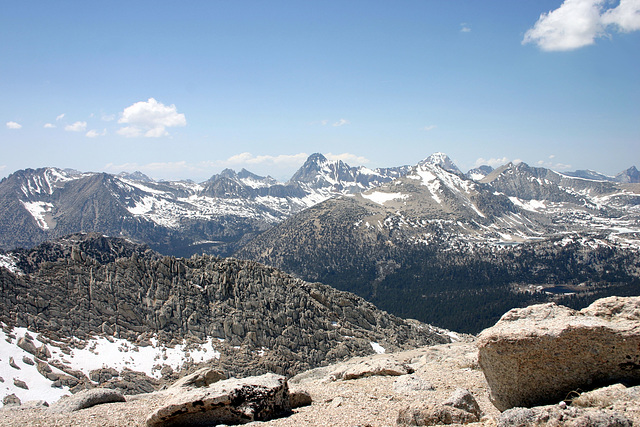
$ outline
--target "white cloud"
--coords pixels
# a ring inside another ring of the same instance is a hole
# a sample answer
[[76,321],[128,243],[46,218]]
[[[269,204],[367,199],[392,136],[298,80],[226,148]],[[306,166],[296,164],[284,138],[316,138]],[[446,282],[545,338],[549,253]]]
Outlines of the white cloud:
[[113,114],[102,114],[101,119],[103,121],[107,121],[107,122],[115,120],[116,116]]
[[67,131],[78,132],[83,132],[86,130],[87,122],[82,121],[78,121],[70,125],[65,126],[65,130]]
[[56,128],[56,126],[54,124],[50,123],[46,123],[44,126],[44,128]]
[[65,116],[65,114],[63,113],[61,114],[56,117],[56,121],[58,121],[62,120]]
[[[296,170],[302,166],[310,155],[306,153],[286,154],[274,156],[270,155],[255,155],[248,152],[244,152],[230,157],[224,160],[192,162],[182,161],[147,163],[149,164],[129,163],[118,164],[110,163],[104,166],[104,170],[112,173],[140,171],[156,179],[167,179],[171,180],[180,179],[206,180],[219,170],[226,168],[237,170],[244,168],[260,175],[270,175],[284,182],[290,178]],[[370,162],[366,158],[349,153],[335,154],[329,153],[324,156],[331,160],[341,160],[351,165],[364,164]]]
[[366,164],[370,162],[370,160],[364,157],[349,153],[344,153],[338,154],[328,153],[324,156],[329,160],[335,161],[340,160],[350,165],[350,166]]
[[229,157],[227,160],[219,162],[215,162],[218,166],[229,167],[245,165],[260,165],[284,167],[298,167],[302,165],[309,155],[305,153],[301,153],[289,155],[280,155],[276,156],[266,155],[255,155],[245,152]]
[[640,30],[640,0],[621,0],[618,6],[605,12],[602,16],[602,20],[605,25],[615,25],[619,31],[626,32],[636,31]]
[[461,28],[460,31],[464,33],[466,33],[471,32],[471,28],[469,27],[467,23],[462,23],[460,24]]
[[423,127],[423,130],[426,131],[430,131],[436,128],[438,126],[434,125],[430,125]]
[[547,13],[543,13],[533,27],[526,32],[522,44],[533,43],[545,51],[562,51],[571,50],[594,44],[597,38],[608,36],[606,30],[609,26],[619,31],[627,32],[640,30],[640,0],[621,0],[617,7],[604,10],[605,5],[611,3],[606,0],[566,0],[559,8]]
[[550,157],[549,155],[549,160],[540,160],[536,163],[539,167],[543,167],[549,169],[560,171],[563,171],[571,169],[573,167],[569,164],[566,164],[558,162],[552,162],[552,161],[555,157],[555,155],[551,155]]
[[142,136],[142,131],[140,128],[127,126],[128,127],[119,128],[121,129],[117,130],[117,134],[127,137],[137,137]]
[[9,129],[21,129],[22,127],[22,125],[14,121],[8,121],[10,122],[6,122],[6,127]]
[[94,138],[99,136],[103,136],[107,134],[107,132],[105,128],[102,132],[98,132],[97,130],[89,130],[86,134],[86,136],[90,138]]
[[340,119],[339,121],[335,122],[332,126],[336,127],[340,127],[345,125],[349,125],[350,123],[350,121],[345,119]]
[[152,98],[145,102],[138,102],[124,109],[118,122],[119,123],[131,125],[118,129],[118,134],[130,137],[136,137],[140,136],[149,137],[160,137],[169,135],[166,128],[171,127],[186,126],[186,119],[184,114],[178,113],[175,105],[166,106]]
[[[484,165],[488,165],[494,168],[496,168],[505,164],[509,163],[509,159],[507,157],[503,157],[501,158],[489,158],[491,159],[478,158],[475,162],[475,167],[478,167]],[[521,161],[517,160],[513,163],[517,163]]]

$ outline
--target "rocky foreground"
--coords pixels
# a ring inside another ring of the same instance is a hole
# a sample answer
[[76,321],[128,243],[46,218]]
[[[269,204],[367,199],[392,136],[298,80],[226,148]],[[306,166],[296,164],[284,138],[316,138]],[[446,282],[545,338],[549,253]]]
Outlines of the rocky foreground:
[[[580,312],[548,304],[509,311],[495,326],[484,331],[477,340],[431,346],[400,352],[358,358],[304,372],[289,379],[273,374],[236,380],[223,380],[224,374],[206,367],[163,390],[143,395],[124,397],[114,390],[98,389],[84,391],[48,407],[41,401],[12,406],[8,401],[0,412],[0,426],[130,426],[213,425],[255,422],[271,426],[363,426],[456,424],[511,426],[561,425],[580,426],[632,426],[640,423],[640,297],[613,297],[598,301]],[[515,354],[520,363],[513,363]]]

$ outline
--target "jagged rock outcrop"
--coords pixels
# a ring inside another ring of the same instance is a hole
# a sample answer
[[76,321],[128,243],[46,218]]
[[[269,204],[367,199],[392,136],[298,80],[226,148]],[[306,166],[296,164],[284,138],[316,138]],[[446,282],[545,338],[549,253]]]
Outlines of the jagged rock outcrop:
[[[445,332],[421,323],[392,316],[353,294],[338,291],[325,285],[304,282],[275,269],[252,262],[218,258],[205,255],[182,259],[161,256],[145,247],[120,239],[82,233],[14,254],[19,273],[0,268],[0,315],[6,324],[27,327],[59,342],[66,337],[76,337],[83,340],[96,335],[110,335],[143,345],[153,336],[168,344],[184,338],[195,345],[210,337],[221,340],[215,347],[221,354],[214,367],[232,376],[270,372],[293,374],[315,366],[353,356],[373,353],[372,341],[390,350],[452,341]],[[114,379],[104,385],[127,390],[137,381],[122,382]],[[32,343],[30,351],[39,352]],[[84,381],[72,372],[67,373]]]
[[479,361],[490,388],[492,400],[498,409],[503,410],[518,406],[528,407],[562,401],[574,390],[587,390],[617,382],[640,383],[640,297],[610,297],[595,302],[585,309],[578,311],[550,303],[511,310],[494,326],[482,332],[478,337]]
[[251,377],[239,380],[233,379],[216,382],[208,387],[191,389],[175,394],[169,402],[149,415],[146,422],[148,427],[165,427],[186,425],[197,426],[205,426],[223,424],[243,424],[254,421],[264,421],[290,414],[291,410],[289,393],[286,378],[273,374],[266,374],[258,377]]

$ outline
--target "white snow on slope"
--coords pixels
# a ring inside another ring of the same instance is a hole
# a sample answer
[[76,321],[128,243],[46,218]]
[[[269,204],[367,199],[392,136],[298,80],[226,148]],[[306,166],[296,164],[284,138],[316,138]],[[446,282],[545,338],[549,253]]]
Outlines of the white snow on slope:
[[[184,342],[172,348],[158,344],[157,340],[151,338],[151,346],[137,346],[123,339],[99,337],[87,341],[83,349],[73,349],[65,354],[61,346],[50,343],[45,344],[51,353],[50,361],[56,359],[75,370],[79,370],[88,376],[92,370],[108,367],[121,371],[125,368],[142,372],[151,377],[160,378],[162,365],[169,365],[177,372],[186,362],[201,363],[221,356],[215,349],[214,344],[215,339],[210,338],[202,345],[188,345]],[[45,400],[50,404],[69,392],[67,388],[51,388],[53,382],[44,377],[37,371],[36,367],[23,362],[24,355],[34,361],[34,356],[16,346],[18,339],[28,334],[33,337],[38,335],[24,328],[15,328],[11,331],[15,338],[9,338],[5,332],[0,329],[0,377],[5,381],[0,383],[0,399],[13,393],[23,402],[30,400]],[[15,386],[13,378],[26,382],[28,390]],[[13,357],[15,364],[21,369],[15,369],[9,365],[9,357]],[[33,343],[38,349],[43,343],[34,337]],[[53,372],[62,373],[51,365]]]
[[375,342],[370,342],[370,344],[373,349],[375,353],[380,354],[384,354],[386,351],[386,349],[379,344]]
[[400,199],[404,199],[408,198],[408,195],[400,193],[390,193],[375,191],[368,194],[362,193],[361,196],[376,203],[382,205],[387,202],[393,200]]
[[22,202],[23,205],[32,216],[35,220],[38,226],[43,230],[47,230],[51,228],[47,215],[51,213],[53,208],[53,204],[46,202],[37,201],[35,202]]
[[23,274],[23,273],[17,266],[15,256],[11,255],[0,254],[0,268],[4,267],[10,271],[14,274],[19,275]]

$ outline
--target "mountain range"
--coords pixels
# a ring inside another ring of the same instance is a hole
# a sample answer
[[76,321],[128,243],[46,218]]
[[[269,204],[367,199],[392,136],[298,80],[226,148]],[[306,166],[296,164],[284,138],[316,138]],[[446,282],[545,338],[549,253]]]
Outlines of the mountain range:
[[318,281],[358,294],[389,312],[459,331],[475,333],[494,322],[509,308],[556,299],[566,305],[581,307],[593,301],[597,295],[633,295],[640,292],[639,250],[640,244],[640,185],[580,178],[524,164],[507,164],[474,181],[461,174],[443,154],[429,157],[414,167],[403,177],[355,195],[333,198],[292,216],[254,239],[237,252],[236,256],[275,266],[307,280]]
[[286,184],[245,171],[225,170],[202,183],[154,181],[140,173],[115,175],[48,168],[16,172],[0,182],[0,221],[1,249],[28,248],[48,240],[79,232],[95,232],[143,243],[164,255],[187,256],[204,253],[248,259],[273,266],[308,281],[317,281],[358,294],[393,314],[464,332],[477,332],[510,308],[541,300],[573,298],[562,303],[578,306],[612,293],[638,294],[636,261],[640,240],[640,186],[635,166],[612,178],[596,173],[562,173],[521,163],[509,163],[494,170],[486,166],[464,173],[443,153],[435,153],[413,166],[378,169],[356,168],[314,153]]
[[148,244],[154,249],[166,254],[185,256],[203,252],[228,256],[255,236],[292,215],[336,195],[352,194],[380,185],[402,175],[409,168],[403,167],[373,170],[362,167],[350,167],[341,161],[329,161],[320,154],[313,154],[287,183],[280,183],[270,177],[261,177],[243,169],[239,174],[229,168],[201,183],[187,181],[169,182],[165,181],[157,182],[138,172],[131,174],[82,173],[77,171],[52,168],[18,170],[0,182],[0,249],[28,248],[50,239],[77,232],[98,232],[115,236],[123,236]]

